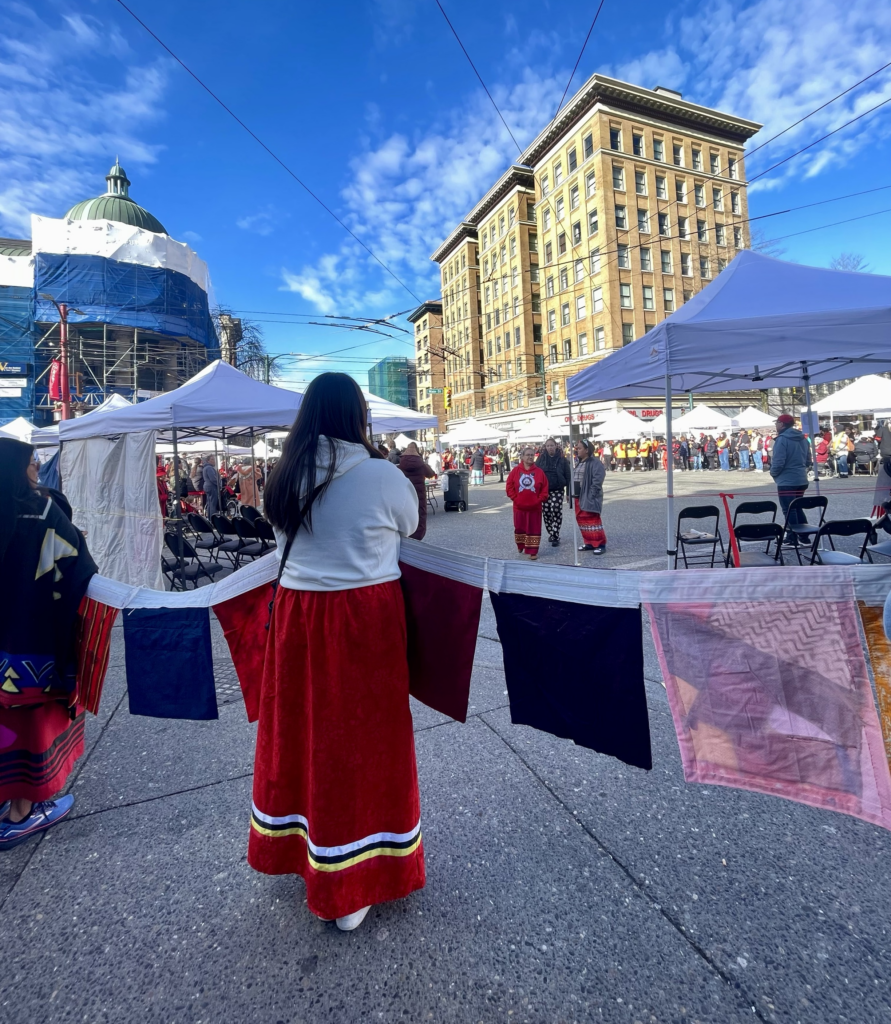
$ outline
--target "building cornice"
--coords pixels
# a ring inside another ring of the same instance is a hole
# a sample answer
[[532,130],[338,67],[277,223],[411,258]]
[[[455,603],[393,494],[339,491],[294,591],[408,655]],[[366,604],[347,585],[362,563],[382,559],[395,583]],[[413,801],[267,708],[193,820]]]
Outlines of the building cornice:
[[462,221],[446,238],[430,257],[434,261],[439,263],[448,257],[451,251],[464,239],[477,240],[478,234],[476,226],[468,221]]
[[414,323],[422,317],[429,314],[442,316],[443,308],[441,300],[426,300],[407,316],[408,321]]
[[531,167],[519,164],[515,164],[510,166],[469,213],[466,221],[479,225],[506,196],[515,188],[527,188],[534,192],[534,175]]
[[566,105],[555,120],[545,128],[521,155],[522,164],[534,168],[545,154],[567,134],[599,103],[626,114],[658,118],[665,126],[687,131],[704,131],[730,144],[740,147],[761,128],[761,124],[687,101],[671,93],[647,89],[595,73]]

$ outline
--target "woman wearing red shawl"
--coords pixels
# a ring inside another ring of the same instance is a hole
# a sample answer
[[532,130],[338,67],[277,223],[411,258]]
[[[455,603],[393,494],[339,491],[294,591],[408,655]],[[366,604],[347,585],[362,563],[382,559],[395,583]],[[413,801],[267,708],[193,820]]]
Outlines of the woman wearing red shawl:
[[513,503],[515,539],[519,552],[528,554],[532,560],[537,558],[541,539],[542,505],[549,493],[547,477],[541,469],[534,465],[535,451],[530,445],[521,450],[521,463],[512,470],[507,479],[506,486],[506,493]]

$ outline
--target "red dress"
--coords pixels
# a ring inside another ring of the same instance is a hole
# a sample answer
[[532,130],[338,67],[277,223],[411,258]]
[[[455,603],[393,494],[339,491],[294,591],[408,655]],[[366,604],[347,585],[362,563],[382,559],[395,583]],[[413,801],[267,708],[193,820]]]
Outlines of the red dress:
[[521,463],[512,470],[506,481],[506,492],[513,502],[515,541],[520,552],[536,556],[540,547],[542,517],[541,508],[549,493],[547,477],[541,469],[534,465],[528,471]]

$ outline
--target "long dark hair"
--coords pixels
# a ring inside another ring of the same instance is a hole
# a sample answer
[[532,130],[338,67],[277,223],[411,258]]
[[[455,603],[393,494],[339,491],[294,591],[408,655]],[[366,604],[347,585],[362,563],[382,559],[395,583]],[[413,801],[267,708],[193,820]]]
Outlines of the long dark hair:
[[27,475],[28,467],[33,457],[33,447],[29,444],[10,438],[0,438],[0,560],[4,557],[15,531],[17,518],[24,507],[33,504],[35,492]]
[[[284,532],[288,538],[293,538],[302,526],[311,533],[313,506],[323,497],[335,474],[336,462],[336,440],[363,445],[371,458],[383,459],[382,455],[369,441],[366,434],[367,410],[365,399],[357,383],[348,374],[329,372],[316,377],[306,390],[296,419],[283,445],[282,456],[270,473],[264,493],[264,514],[269,522]],[[328,465],[325,480],[316,484],[316,464],[321,438],[328,440]]]

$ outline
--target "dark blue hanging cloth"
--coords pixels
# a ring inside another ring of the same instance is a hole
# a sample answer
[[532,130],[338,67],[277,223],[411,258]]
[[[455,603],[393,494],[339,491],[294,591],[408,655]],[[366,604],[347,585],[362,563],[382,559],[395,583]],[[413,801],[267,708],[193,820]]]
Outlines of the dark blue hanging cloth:
[[195,720],[218,719],[210,634],[209,612],[207,608],[126,609],[122,614],[130,714],[154,717]]
[[522,595],[490,593],[502,648],[512,723],[531,726],[646,770],[653,768],[645,689],[640,609],[589,606]]

